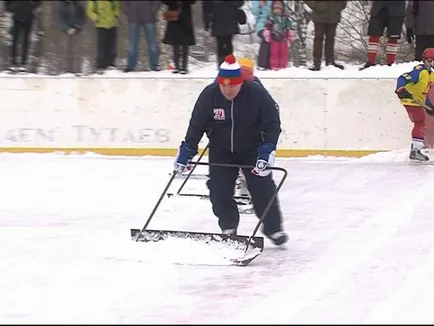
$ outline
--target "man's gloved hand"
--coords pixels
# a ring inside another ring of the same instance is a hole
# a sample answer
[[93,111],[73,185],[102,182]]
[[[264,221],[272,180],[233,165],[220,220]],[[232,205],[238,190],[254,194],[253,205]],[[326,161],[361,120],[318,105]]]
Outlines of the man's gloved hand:
[[406,86],[402,86],[395,90],[395,92],[397,95],[399,99],[413,99],[413,95],[404,87]]
[[271,170],[267,170],[267,167],[272,167],[274,164],[275,157],[276,145],[275,145],[271,143],[267,143],[260,145],[257,150],[258,154],[258,158],[257,159],[255,168],[252,171],[253,174],[257,176],[263,177],[268,176],[271,172]]
[[189,163],[196,154],[198,152],[196,152],[192,149],[190,147],[185,141],[182,141],[177,154],[174,165],[174,170],[178,173],[183,173],[185,169],[189,170]]

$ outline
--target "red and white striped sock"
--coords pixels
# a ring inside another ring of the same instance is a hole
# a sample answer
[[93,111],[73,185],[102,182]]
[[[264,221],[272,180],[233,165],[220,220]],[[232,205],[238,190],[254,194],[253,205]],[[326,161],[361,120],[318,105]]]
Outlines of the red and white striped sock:
[[395,63],[396,56],[398,51],[398,40],[399,39],[390,37],[388,38],[387,49],[387,58],[386,60],[388,65]]
[[369,36],[368,43],[368,61],[369,63],[374,64],[376,63],[376,57],[379,50],[380,37],[378,36]]

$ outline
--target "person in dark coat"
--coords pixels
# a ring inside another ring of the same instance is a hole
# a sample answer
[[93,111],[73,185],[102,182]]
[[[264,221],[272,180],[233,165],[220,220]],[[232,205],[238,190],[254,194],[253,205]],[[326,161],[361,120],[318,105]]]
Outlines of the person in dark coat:
[[197,1],[193,1],[162,1],[167,6],[167,10],[164,16],[167,22],[164,37],[162,43],[174,46],[173,47],[173,59],[175,66],[173,73],[188,74],[188,62],[189,46],[196,45],[193,25],[192,10],[191,6]]
[[[13,14],[12,38],[11,55],[11,69],[16,70],[26,70],[25,66],[27,62],[31,36],[32,26],[35,15],[35,10],[42,2],[38,0],[15,0],[7,2],[7,10]],[[21,57],[20,66],[17,65],[17,47],[20,36],[22,36]]]
[[341,13],[346,7],[348,1],[327,1],[306,1],[306,3],[312,10],[312,20],[314,23],[314,34],[313,57],[314,65],[309,70],[317,71],[321,69],[321,65],[323,52],[323,45],[324,47],[326,65],[334,66],[340,69],[344,69],[343,65],[335,62],[334,57],[334,51],[335,39],[337,27],[341,19]]
[[211,29],[211,36],[216,38],[217,48],[217,62],[218,68],[224,60],[226,56],[234,52],[233,43],[233,36],[240,33],[239,24],[246,24],[246,13],[240,8],[244,5],[244,1],[214,1],[210,0],[208,1],[202,1],[203,19],[205,26],[205,30],[208,31]]
[[[246,180],[256,214],[260,218],[276,190],[276,186],[273,180],[271,172],[267,167],[273,166],[276,147],[281,133],[281,125],[278,106],[265,88],[252,81],[243,79],[240,66],[233,55],[229,55],[221,65],[218,74],[217,81],[205,87],[195,103],[185,138],[181,143],[174,165],[175,173],[182,173],[188,166],[190,161],[197,153],[199,143],[206,131],[209,139],[209,163],[249,165],[254,169],[242,169]],[[236,180],[239,174],[239,167],[232,167],[210,166],[208,185],[213,212],[218,218],[218,223],[223,234],[231,235],[236,234],[239,224],[239,213],[237,205],[233,198]],[[288,235],[283,231],[282,218],[277,198],[272,201],[271,207],[263,222],[263,233],[278,246],[288,242]]]
[[407,41],[411,44],[415,38],[415,61],[422,61],[422,54],[426,48],[434,48],[434,21],[433,17],[434,13],[434,1],[416,0],[412,0],[408,2],[407,11],[407,15],[405,20]]
[[376,65],[376,59],[379,49],[380,39],[383,35],[386,28],[387,31],[387,55],[386,62],[390,67],[395,61],[398,49],[398,41],[401,35],[406,12],[406,5],[405,0],[374,0],[371,8],[368,29],[368,60],[363,67],[359,68],[362,70]]
[[61,70],[70,73],[79,73],[81,70],[81,57],[78,52],[79,46],[79,41],[77,37],[78,33],[82,30],[85,20],[86,14],[84,6],[82,2],[77,0],[58,0],[58,15],[60,30],[66,34],[66,45],[61,43],[59,44],[65,52],[66,65],[65,63]]

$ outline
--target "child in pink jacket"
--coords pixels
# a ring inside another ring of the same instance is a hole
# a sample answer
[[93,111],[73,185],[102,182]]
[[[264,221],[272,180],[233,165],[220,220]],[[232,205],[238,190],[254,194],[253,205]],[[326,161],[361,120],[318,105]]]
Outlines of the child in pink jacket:
[[289,47],[294,43],[295,37],[295,32],[291,29],[292,23],[287,14],[285,13],[283,1],[273,1],[272,6],[272,11],[267,20],[263,34],[266,42],[270,43],[270,68],[274,70],[282,69],[287,67]]

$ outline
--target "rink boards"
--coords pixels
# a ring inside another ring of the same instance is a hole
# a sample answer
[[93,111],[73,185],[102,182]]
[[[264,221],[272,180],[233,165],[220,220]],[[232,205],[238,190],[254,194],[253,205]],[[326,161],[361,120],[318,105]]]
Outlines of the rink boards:
[[[110,155],[142,155],[173,156],[185,134],[193,107],[198,96],[205,86],[212,82],[213,78],[148,78],[141,76],[137,78],[77,77],[9,77],[0,77],[2,103],[0,113],[0,151],[5,152],[21,153],[32,152],[53,152],[78,153],[91,152]],[[287,157],[318,155],[349,156],[359,157],[374,152],[408,148],[411,126],[405,111],[394,94],[396,79],[306,79],[280,79],[260,78],[279,104],[283,130],[278,148],[278,156]],[[207,142],[205,136],[201,143],[202,148]]]

